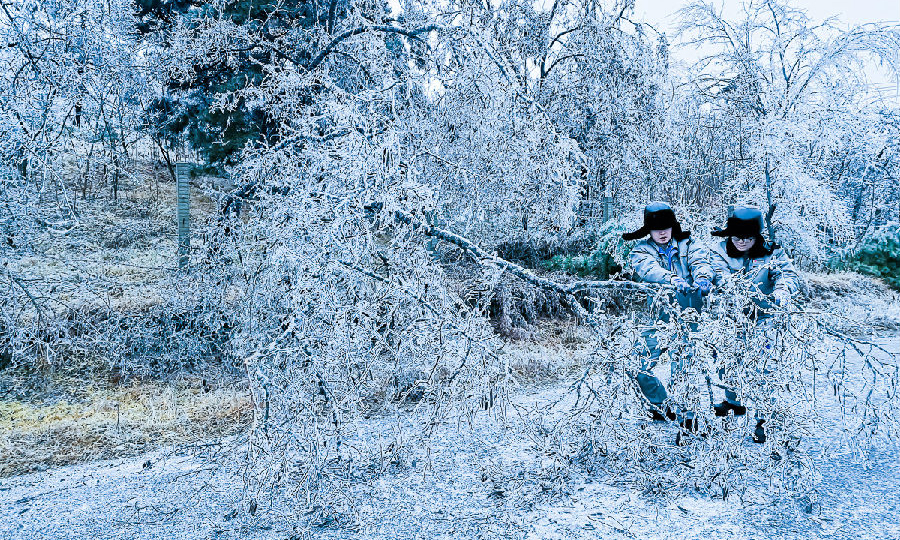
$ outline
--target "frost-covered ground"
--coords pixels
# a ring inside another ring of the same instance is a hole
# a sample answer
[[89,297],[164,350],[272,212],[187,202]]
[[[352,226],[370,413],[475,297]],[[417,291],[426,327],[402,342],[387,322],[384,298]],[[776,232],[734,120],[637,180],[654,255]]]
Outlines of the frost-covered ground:
[[[439,427],[431,441],[429,458],[418,452],[404,465],[353,488],[356,504],[336,522],[327,509],[301,518],[302,529],[291,524],[295,521],[272,514],[249,515],[240,474],[241,440],[203,446],[170,448],[133,459],[91,463],[0,480],[0,538],[18,539],[119,538],[256,538],[269,540],[292,538],[598,538],[689,539],[822,538],[887,539],[900,538],[900,463],[893,448],[874,451],[863,461],[840,449],[821,459],[820,502],[806,512],[801,502],[761,485],[725,501],[690,492],[666,497],[646,495],[625,481],[567,466],[539,452],[530,440],[491,413],[482,413],[470,423],[449,422]],[[551,416],[565,407],[550,407],[564,392],[565,384],[524,389],[512,399],[519,407],[544,409]],[[373,419],[367,430],[374,434],[389,427]],[[896,351],[899,341],[894,337],[881,340]]]

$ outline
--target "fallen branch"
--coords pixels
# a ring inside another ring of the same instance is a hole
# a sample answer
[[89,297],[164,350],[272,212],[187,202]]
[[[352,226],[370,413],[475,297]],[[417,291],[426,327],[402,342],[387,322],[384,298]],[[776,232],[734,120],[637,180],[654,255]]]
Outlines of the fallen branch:
[[663,285],[639,283],[637,282],[612,280],[578,281],[567,284],[562,284],[536,275],[529,270],[517,264],[499,257],[485,250],[466,238],[428,223],[404,211],[397,210],[393,213],[398,220],[415,228],[427,236],[431,236],[460,247],[482,262],[487,262],[507,271],[533,285],[565,295],[572,295],[577,292],[581,292],[593,289],[615,288],[653,293],[668,287]]
[[526,268],[488,252],[470,240],[461,236],[433,225],[409,213],[397,209],[392,214],[399,221],[410,226],[428,236],[434,237],[459,247],[481,262],[494,265],[537,287],[558,293],[575,313],[577,318],[595,329],[600,326],[598,320],[582,306],[574,293],[598,289],[609,289],[614,288],[639,291],[652,294],[671,287],[657,284],[646,284],[629,281],[606,280],[586,281],[578,281],[568,284],[562,284],[536,275]]

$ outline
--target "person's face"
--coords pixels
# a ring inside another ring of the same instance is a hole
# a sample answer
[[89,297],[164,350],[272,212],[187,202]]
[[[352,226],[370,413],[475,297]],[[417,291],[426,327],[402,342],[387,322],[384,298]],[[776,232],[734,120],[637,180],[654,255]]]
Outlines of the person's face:
[[745,252],[751,249],[754,245],[756,241],[755,237],[744,238],[733,236],[732,235],[731,240],[736,249],[741,252]]
[[660,245],[667,244],[670,240],[672,236],[672,227],[664,229],[658,230],[651,230],[650,234],[653,241]]

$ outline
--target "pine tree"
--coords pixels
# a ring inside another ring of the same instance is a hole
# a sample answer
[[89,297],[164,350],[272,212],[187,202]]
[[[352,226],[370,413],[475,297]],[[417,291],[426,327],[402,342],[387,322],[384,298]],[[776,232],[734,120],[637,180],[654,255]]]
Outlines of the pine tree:
[[[192,77],[170,78],[166,84],[166,93],[152,102],[147,111],[149,129],[154,130],[161,138],[173,141],[180,137],[200,152],[211,166],[235,165],[239,152],[248,144],[258,141],[278,142],[276,123],[267,111],[251,104],[240,93],[263,83],[267,68],[286,59],[295,64],[309,63],[317,43],[302,43],[290,52],[290,56],[272,46],[289,38],[296,43],[297,38],[313,39],[317,36],[327,36],[333,29],[336,22],[347,15],[346,3],[336,0],[330,3],[317,3],[306,0],[239,0],[220,3],[192,0],[135,0],[138,33],[157,42],[162,49],[171,49],[173,45],[172,34],[181,23],[180,31],[199,33],[209,21],[231,23],[236,35],[244,36],[243,42],[221,54],[206,56],[205,61],[192,65]],[[227,108],[214,106],[222,95],[235,96]]]

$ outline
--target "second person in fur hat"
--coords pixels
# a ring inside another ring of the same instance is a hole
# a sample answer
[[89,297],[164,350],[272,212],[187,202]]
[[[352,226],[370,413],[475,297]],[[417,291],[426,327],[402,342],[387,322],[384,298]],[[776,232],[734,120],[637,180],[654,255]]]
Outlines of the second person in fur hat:
[[732,215],[728,217],[726,228],[714,230],[711,235],[726,238],[713,245],[710,255],[716,283],[733,274],[743,272],[749,276],[758,290],[763,296],[757,303],[760,308],[765,309],[786,304],[798,290],[801,278],[796,271],[790,258],[779,245],[766,241],[762,235],[763,225],[763,216],[760,209],[750,206],[740,206],[735,208]]
[[[763,215],[760,209],[750,206],[738,206],[728,218],[726,228],[714,230],[711,235],[726,238],[713,245],[711,252],[711,264],[716,273],[715,283],[720,284],[728,277],[737,274],[742,274],[752,283],[755,309],[747,315],[759,323],[762,330],[766,331],[772,316],[770,312],[774,306],[785,306],[799,290],[802,280],[791,260],[782,248],[773,242],[767,242],[763,236]],[[735,389],[727,385],[720,385],[724,390],[725,400],[713,406],[716,416],[726,416],[731,412],[737,416],[745,414],[746,409]],[[761,443],[766,441],[765,420],[757,414],[757,422],[753,434],[753,441]],[[719,369],[720,380],[724,377],[724,369]]]

